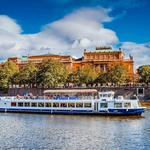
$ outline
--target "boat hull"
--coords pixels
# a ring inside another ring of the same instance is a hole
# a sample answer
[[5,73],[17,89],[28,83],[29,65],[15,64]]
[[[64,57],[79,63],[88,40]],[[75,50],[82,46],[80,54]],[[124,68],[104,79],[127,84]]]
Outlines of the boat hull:
[[111,109],[95,111],[91,110],[58,110],[52,109],[54,110],[50,109],[20,109],[14,108],[16,109],[12,108],[0,108],[0,112],[4,112],[17,113],[29,113],[46,114],[67,114],[71,115],[75,114],[84,115],[119,115],[117,116],[122,115],[127,115],[125,116],[132,115],[142,115],[140,114],[144,113],[144,108],[128,109]]

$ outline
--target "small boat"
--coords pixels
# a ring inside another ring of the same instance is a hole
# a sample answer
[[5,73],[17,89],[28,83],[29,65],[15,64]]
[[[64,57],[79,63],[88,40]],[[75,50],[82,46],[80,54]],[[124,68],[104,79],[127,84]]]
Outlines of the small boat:
[[0,112],[6,112],[33,113],[37,113],[58,114],[80,114],[99,115],[140,115],[145,112],[144,111],[144,107],[141,107],[138,99],[135,100],[125,99],[122,97],[114,98],[114,93],[113,91],[103,92],[99,92],[95,89],[59,89],[55,90],[45,90],[44,93],[44,97],[21,97],[17,96],[13,97],[0,97]]

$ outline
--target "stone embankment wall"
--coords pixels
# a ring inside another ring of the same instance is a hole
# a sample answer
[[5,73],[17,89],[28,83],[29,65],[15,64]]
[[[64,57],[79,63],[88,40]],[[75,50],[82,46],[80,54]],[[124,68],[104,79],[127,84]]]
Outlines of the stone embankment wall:
[[[126,98],[129,98],[135,95],[136,95],[140,98],[138,99],[145,100],[150,100],[150,87],[102,87],[97,90],[102,91],[109,91],[111,90],[115,92],[115,97],[118,97],[119,95],[123,95],[125,99]],[[138,90],[141,89],[143,90],[143,93],[139,93]]]
[[[99,88],[95,88],[99,91],[114,91],[115,93],[115,97],[120,96],[118,95],[122,95],[126,98],[129,98],[133,96],[133,95],[137,95],[138,94],[139,99],[142,100],[150,100],[150,87],[144,87],[144,92],[143,94],[139,94],[137,92],[137,89],[143,89],[143,87],[97,87]],[[43,91],[47,89],[39,88],[12,88],[7,91],[9,92],[5,94],[9,96],[24,95],[28,93],[31,93],[36,96],[43,96]],[[0,93],[1,95],[3,94],[1,93]]]

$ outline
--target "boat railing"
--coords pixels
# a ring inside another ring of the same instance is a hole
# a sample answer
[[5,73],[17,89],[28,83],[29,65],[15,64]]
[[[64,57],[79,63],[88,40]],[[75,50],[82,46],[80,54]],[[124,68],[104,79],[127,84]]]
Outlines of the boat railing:
[[12,96],[2,96],[4,97],[0,97],[0,100],[12,100],[17,98],[14,96],[10,97]]
[[92,96],[56,96],[52,97],[46,96],[42,97],[44,96],[35,96],[29,97],[31,96],[11,96],[13,97],[10,96],[8,97],[0,97],[0,100],[96,100],[97,98],[96,96],[95,98]]

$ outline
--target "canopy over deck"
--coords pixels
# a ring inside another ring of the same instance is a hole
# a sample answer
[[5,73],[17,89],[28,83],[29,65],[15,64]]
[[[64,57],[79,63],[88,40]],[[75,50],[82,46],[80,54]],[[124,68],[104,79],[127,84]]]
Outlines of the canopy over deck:
[[103,91],[99,92],[99,94],[114,94],[116,92],[112,91]]
[[97,90],[95,89],[57,89],[53,90],[46,90],[45,89],[44,94],[49,93],[97,93]]

